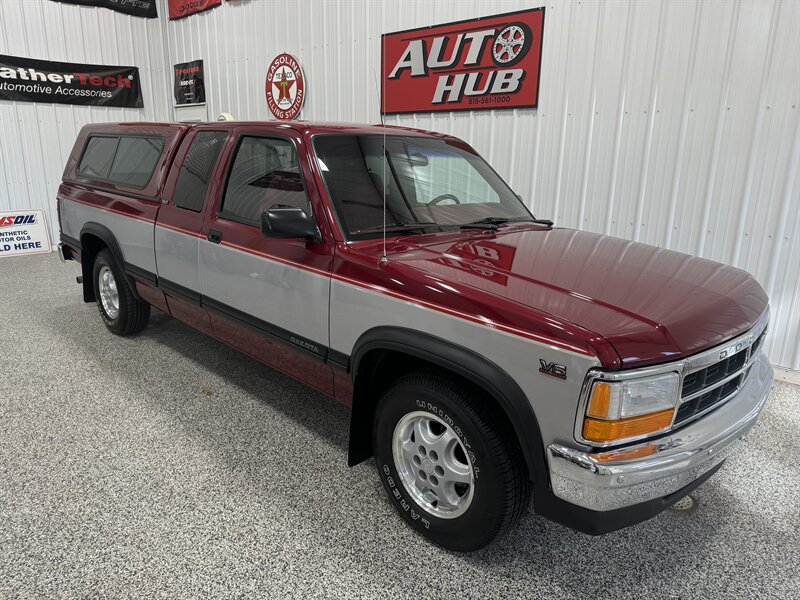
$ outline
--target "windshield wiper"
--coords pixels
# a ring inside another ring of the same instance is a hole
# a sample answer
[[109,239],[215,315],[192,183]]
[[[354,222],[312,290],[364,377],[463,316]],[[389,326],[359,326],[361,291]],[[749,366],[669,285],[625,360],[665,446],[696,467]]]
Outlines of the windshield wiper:
[[461,228],[474,228],[495,229],[499,226],[511,222],[529,222],[549,226],[547,227],[552,227],[553,223],[552,221],[543,219],[529,219],[525,217],[519,218],[486,217],[485,218],[470,222],[459,226]]
[[427,226],[438,225],[438,223],[430,221],[426,222],[420,221],[418,222],[396,222],[388,223],[385,225],[378,225],[360,229],[351,233],[352,234],[356,234],[365,233],[384,230],[384,226],[386,231],[393,230],[420,229],[419,228]]

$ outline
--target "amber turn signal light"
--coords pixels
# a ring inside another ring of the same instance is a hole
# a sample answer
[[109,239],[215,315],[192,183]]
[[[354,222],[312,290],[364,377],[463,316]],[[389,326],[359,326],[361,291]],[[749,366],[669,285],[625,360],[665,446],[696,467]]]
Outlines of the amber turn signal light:
[[608,421],[587,417],[584,422],[583,431],[583,438],[588,441],[604,443],[612,442],[617,440],[631,438],[656,432],[667,427],[671,424],[674,412],[672,408],[653,413],[619,420]]
[[587,416],[604,419],[608,418],[610,402],[610,387],[609,383],[597,382],[592,386],[592,392],[587,409]]

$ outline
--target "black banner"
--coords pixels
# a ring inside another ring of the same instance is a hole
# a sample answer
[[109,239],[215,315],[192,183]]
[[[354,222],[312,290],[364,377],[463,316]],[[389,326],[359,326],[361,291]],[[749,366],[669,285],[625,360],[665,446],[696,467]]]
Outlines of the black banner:
[[176,105],[198,104],[205,102],[204,76],[203,67],[203,60],[198,60],[185,63],[181,63],[174,65],[174,93]]
[[127,14],[139,17],[152,18],[157,18],[156,0],[53,0],[53,1],[71,4],[106,8]]
[[0,100],[139,108],[143,107],[138,68],[130,67],[77,64],[46,61],[14,56],[0,55]]

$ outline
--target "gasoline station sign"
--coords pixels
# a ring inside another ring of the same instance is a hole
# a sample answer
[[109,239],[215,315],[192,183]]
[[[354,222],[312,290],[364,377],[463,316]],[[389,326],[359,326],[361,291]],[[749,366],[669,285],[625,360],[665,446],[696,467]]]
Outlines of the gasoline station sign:
[[265,91],[268,106],[271,112],[278,120],[291,120],[296,118],[301,110],[305,95],[305,82],[302,70],[296,58],[289,54],[284,53],[277,56],[271,63],[267,71]]
[[514,108],[535,108],[538,102],[544,11],[542,7],[534,9],[386,34],[382,35],[382,82],[381,113],[388,114],[423,112]]

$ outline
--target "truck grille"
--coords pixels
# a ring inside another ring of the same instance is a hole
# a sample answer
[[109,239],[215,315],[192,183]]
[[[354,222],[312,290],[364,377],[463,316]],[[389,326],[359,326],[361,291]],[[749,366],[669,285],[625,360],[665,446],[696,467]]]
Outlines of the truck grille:
[[766,331],[765,329],[750,347],[744,348],[706,367],[691,372],[684,376],[681,394],[681,403],[677,411],[674,421],[673,426],[680,424],[723,403],[743,385],[750,372],[751,362],[750,358],[756,356],[762,345]]

